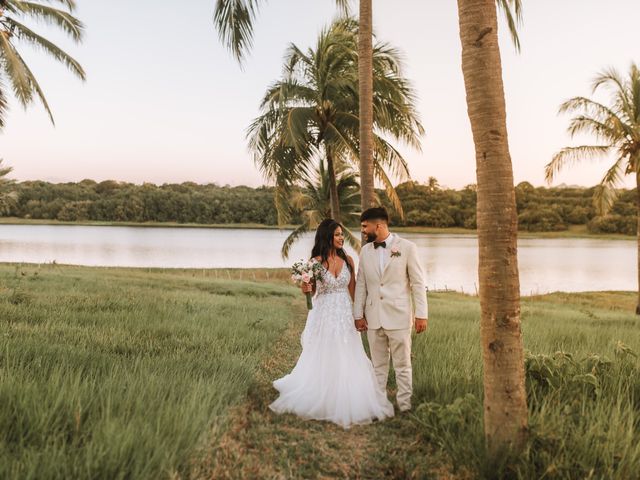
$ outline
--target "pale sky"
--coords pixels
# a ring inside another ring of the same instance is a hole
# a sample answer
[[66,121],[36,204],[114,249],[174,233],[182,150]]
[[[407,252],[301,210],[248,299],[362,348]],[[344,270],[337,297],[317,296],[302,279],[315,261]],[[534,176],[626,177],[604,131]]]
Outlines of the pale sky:
[[[85,43],[78,45],[39,27],[80,61],[89,75],[86,83],[80,82],[55,61],[24,46],[22,51],[45,91],[57,122],[54,128],[38,103],[25,111],[13,101],[4,133],[0,133],[0,157],[14,169],[13,177],[19,180],[79,181],[85,178],[162,183],[189,181],[256,186],[264,183],[247,149],[244,130],[258,113],[258,103],[268,85],[280,76],[285,48],[291,41],[304,48],[313,44],[320,29],[336,15],[333,0],[273,0],[266,3],[257,22],[255,47],[242,70],[219,42],[211,19],[215,0],[188,0],[180,3],[166,0],[80,0],[76,14],[87,26]],[[591,78],[601,69],[611,65],[625,72],[632,61],[639,62],[637,21],[640,16],[640,1],[628,0],[524,0],[524,23],[521,28],[522,52],[516,55],[501,21],[502,53],[511,151],[516,182],[526,180],[538,186],[544,183],[543,168],[555,151],[572,142],[565,133],[569,117],[557,117],[558,104],[571,96],[590,95]],[[419,111],[426,129],[422,153],[404,150],[413,178],[421,183],[434,175],[442,185],[457,188],[475,182],[475,163],[461,70],[456,1],[378,0],[374,2],[374,24],[379,38],[403,50],[406,60],[405,74],[412,80],[419,96]],[[608,163],[580,166],[558,177],[557,183],[592,185],[598,182]]]

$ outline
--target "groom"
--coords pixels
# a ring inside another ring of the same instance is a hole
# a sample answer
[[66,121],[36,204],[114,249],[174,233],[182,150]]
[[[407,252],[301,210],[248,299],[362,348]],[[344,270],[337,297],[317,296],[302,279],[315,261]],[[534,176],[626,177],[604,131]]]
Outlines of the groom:
[[397,385],[397,403],[401,412],[411,410],[412,380],[411,351],[411,333],[413,323],[418,334],[427,329],[428,310],[425,283],[415,244],[389,231],[388,223],[389,218],[385,208],[371,208],[361,213],[361,229],[369,243],[363,246],[360,254],[355,293],[354,306],[355,327],[360,332],[366,331],[370,347],[371,357],[377,380],[382,391],[386,391],[390,356],[393,362]]

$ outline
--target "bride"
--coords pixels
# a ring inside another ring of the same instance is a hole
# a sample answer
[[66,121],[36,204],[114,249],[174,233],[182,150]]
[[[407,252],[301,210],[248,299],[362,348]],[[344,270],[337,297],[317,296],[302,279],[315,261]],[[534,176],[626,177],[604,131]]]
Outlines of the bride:
[[393,416],[394,411],[384,392],[380,390],[376,381],[372,365],[364,350],[361,338],[354,326],[352,304],[355,288],[355,276],[353,259],[344,252],[344,233],[341,225],[333,220],[327,219],[320,224],[316,232],[312,256],[323,264],[322,280],[315,285],[304,284],[303,291],[311,289],[316,293],[313,309],[309,311],[307,322],[301,337],[302,352],[292,372],[272,384],[281,394],[269,407],[276,413],[293,413],[303,418],[331,421],[345,428],[355,424],[363,424]]

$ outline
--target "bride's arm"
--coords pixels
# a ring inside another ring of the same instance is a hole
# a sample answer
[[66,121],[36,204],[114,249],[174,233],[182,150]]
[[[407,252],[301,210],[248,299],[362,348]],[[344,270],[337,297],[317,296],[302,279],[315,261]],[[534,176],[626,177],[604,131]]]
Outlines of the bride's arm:
[[353,259],[349,256],[347,256],[347,263],[348,261],[350,268],[351,266],[351,272],[350,281],[348,286],[348,290],[352,300],[353,302],[355,298],[355,289],[356,281],[354,264]]
[[[311,293],[313,297],[314,295],[315,297],[316,289],[316,281],[314,280],[310,280],[312,281],[308,284],[303,283],[300,287],[302,292],[306,294],[307,293]],[[321,257],[314,257],[312,258],[316,260],[321,263]]]
[[[312,289],[312,295],[315,296],[317,287],[315,279],[311,281]],[[313,257],[315,260],[322,263],[322,257],[318,256],[317,257]]]

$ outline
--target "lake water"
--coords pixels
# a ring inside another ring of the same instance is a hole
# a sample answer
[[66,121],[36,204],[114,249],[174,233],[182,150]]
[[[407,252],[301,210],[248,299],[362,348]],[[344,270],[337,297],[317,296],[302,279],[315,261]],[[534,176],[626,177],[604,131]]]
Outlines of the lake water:
[[[101,266],[188,268],[269,268],[289,267],[295,260],[308,257],[313,239],[311,235],[304,237],[292,250],[289,260],[283,260],[280,255],[280,248],[289,231],[241,229],[173,228],[24,225],[0,225],[0,262],[49,263]],[[633,240],[561,239],[520,239],[518,251],[522,293],[526,295],[557,291],[637,290],[636,261],[636,244]],[[477,279],[477,240],[474,236],[454,235],[400,234],[417,244],[430,289],[450,289],[472,293],[476,293]]]

